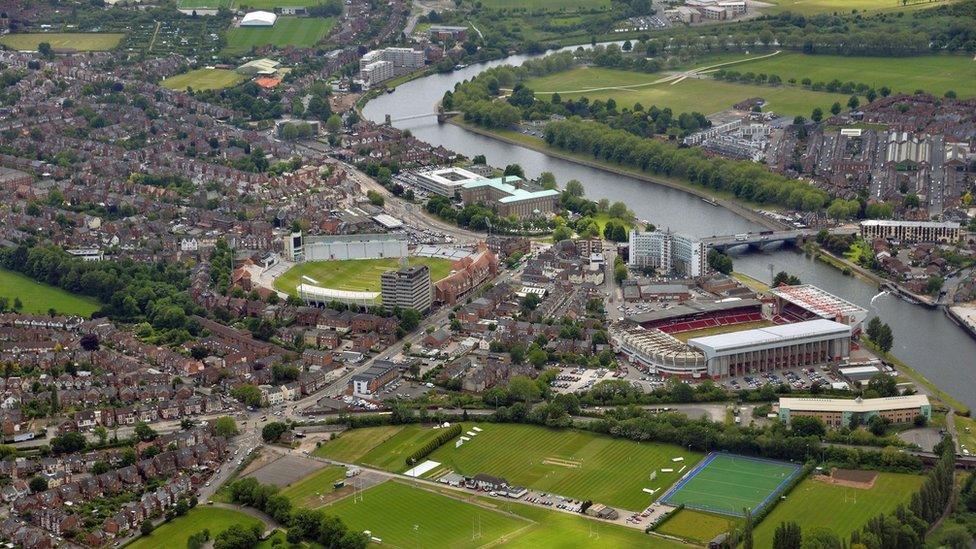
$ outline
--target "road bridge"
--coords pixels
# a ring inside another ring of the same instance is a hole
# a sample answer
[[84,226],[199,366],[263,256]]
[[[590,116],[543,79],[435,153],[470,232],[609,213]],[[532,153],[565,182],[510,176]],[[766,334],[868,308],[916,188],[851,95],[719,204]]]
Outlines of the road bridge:
[[[744,246],[754,249],[761,249],[768,244],[777,243],[795,244],[799,240],[815,237],[819,230],[805,228],[774,231],[770,230],[755,232],[741,233],[733,235],[719,236],[715,235],[701,239],[706,247],[723,252],[733,247]],[[858,229],[851,227],[841,227],[828,230],[833,235],[846,235],[855,234]]]
[[459,111],[438,111],[429,113],[417,114],[403,117],[393,118],[388,114],[385,115],[385,124],[390,126],[393,122],[397,122],[432,117],[437,117],[438,122],[444,122],[449,118],[456,115],[463,114]]

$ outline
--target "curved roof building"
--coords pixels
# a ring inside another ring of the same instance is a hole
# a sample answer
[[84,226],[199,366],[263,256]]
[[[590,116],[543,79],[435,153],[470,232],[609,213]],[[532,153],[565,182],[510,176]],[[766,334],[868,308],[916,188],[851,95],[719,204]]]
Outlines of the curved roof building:
[[277,15],[271,12],[263,11],[254,11],[246,14],[242,19],[240,23],[240,27],[254,27],[273,26],[277,19]]

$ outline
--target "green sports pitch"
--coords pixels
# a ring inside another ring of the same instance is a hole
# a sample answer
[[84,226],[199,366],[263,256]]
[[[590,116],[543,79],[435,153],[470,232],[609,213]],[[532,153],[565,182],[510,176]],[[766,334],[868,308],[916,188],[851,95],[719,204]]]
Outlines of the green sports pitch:
[[270,27],[238,27],[228,29],[226,33],[227,44],[224,53],[241,54],[250,51],[252,47],[260,47],[266,45],[272,45],[282,47],[289,45],[306,48],[313,46],[326,36],[335,24],[335,18],[309,17],[305,18],[295,17],[278,17],[274,25]]
[[712,453],[660,499],[670,505],[682,504],[688,508],[735,516],[744,516],[744,510],[749,509],[753,513],[769,504],[800,471],[800,466],[791,463],[720,453]]
[[[380,291],[380,278],[383,272],[397,269],[400,260],[396,258],[378,259],[314,261],[297,264],[275,280],[274,285],[277,290],[290,294],[295,295],[297,286],[306,283],[325,288],[348,291]],[[446,259],[422,257],[409,257],[408,262],[412,265],[427,265],[430,269],[431,281],[435,282],[450,274],[452,262]]]

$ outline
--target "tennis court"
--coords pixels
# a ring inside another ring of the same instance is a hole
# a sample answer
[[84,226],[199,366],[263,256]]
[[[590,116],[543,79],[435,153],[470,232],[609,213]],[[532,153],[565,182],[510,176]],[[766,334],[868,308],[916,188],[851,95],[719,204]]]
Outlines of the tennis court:
[[754,513],[772,501],[800,471],[800,466],[790,463],[722,453],[712,453],[665,494],[661,501],[670,505],[684,504],[688,508],[735,516],[744,516],[744,509],[750,509]]

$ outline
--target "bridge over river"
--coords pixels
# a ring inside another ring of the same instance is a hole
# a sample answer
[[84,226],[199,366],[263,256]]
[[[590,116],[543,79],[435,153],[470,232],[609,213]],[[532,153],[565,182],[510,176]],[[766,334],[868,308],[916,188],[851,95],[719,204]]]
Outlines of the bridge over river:
[[[703,243],[709,248],[724,252],[730,248],[740,246],[747,246],[754,249],[759,249],[771,243],[787,243],[794,244],[800,240],[815,237],[819,230],[809,229],[792,229],[788,230],[751,232],[724,236],[713,236],[702,238]],[[850,235],[856,233],[858,229],[851,227],[832,228],[828,232],[834,235]]]

